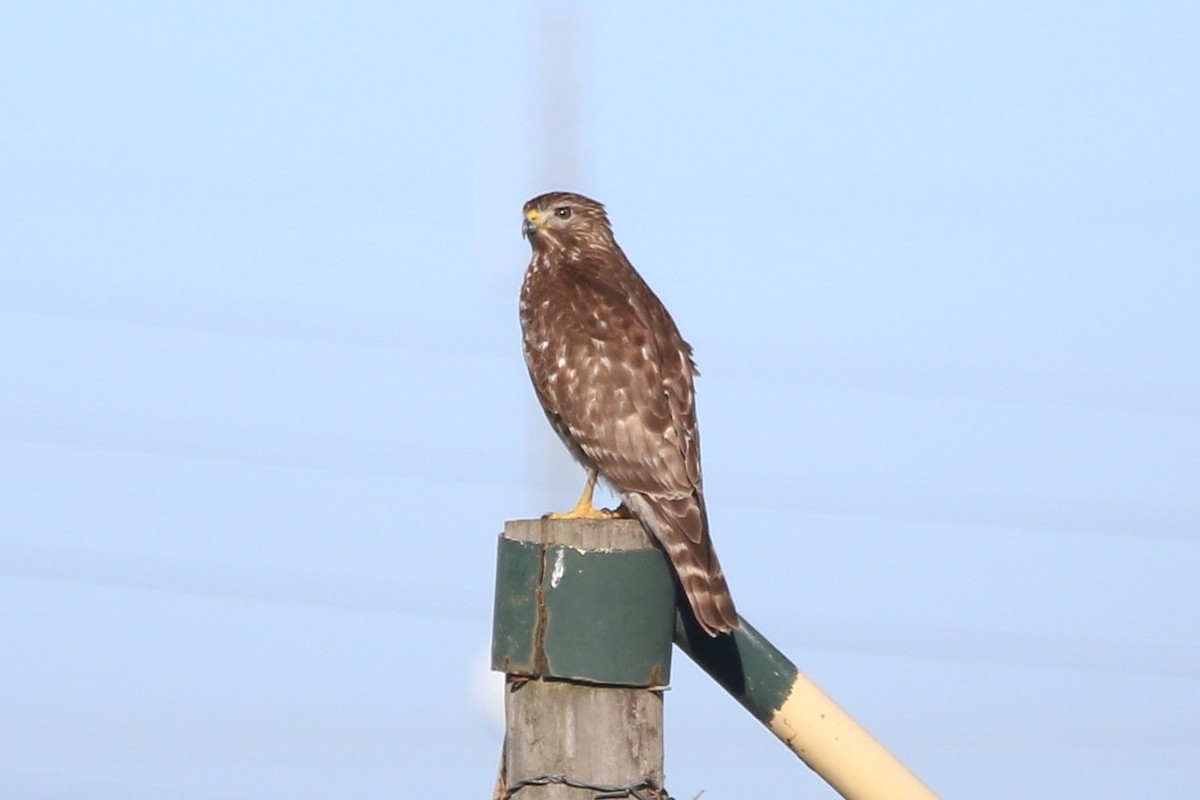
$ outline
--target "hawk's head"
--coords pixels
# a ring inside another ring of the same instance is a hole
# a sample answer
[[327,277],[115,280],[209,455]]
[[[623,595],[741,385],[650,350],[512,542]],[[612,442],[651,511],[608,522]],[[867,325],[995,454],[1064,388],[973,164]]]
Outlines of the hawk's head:
[[581,195],[564,192],[551,192],[534,198],[525,204],[522,232],[530,241],[535,251],[544,252],[550,250],[569,249],[593,246],[610,246],[614,243],[610,224],[602,204]]

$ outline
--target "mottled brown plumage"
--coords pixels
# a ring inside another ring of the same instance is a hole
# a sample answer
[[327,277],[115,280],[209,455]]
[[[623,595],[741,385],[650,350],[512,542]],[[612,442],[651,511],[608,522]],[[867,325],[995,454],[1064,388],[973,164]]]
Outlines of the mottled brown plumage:
[[552,426],[576,459],[589,471],[589,485],[573,515],[589,516],[592,480],[597,472],[620,494],[624,504],[665,549],[700,625],[712,636],[737,628],[738,618],[710,538],[703,493],[693,382],[695,371],[690,346],[683,340],[672,318],[617,245],[603,205],[580,195],[556,192],[535,197],[525,205],[524,231],[534,250],[521,290],[520,311],[525,359],[538,397]]

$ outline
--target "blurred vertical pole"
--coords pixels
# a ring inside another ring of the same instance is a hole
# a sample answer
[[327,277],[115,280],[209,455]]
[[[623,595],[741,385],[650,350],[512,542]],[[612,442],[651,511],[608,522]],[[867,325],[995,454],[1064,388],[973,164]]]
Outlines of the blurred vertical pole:
[[[581,143],[582,93],[580,77],[580,17],[575,11],[560,9],[545,3],[540,9],[538,76],[539,80],[539,118],[536,125],[535,150],[538,160],[538,193],[559,190],[578,191],[582,174]],[[574,503],[582,486],[585,474],[576,466],[539,413],[535,422],[536,431],[531,442],[537,465],[540,507],[542,511],[565,511]]]
[[537,151],[542,161],[539,167],[540,178],[547,191],[557,189],[574,190],[580,178],[581,87],[579,77],[579,30],[578,15],[569,11],[546,11],[542,17],[540,70],[540,119]]

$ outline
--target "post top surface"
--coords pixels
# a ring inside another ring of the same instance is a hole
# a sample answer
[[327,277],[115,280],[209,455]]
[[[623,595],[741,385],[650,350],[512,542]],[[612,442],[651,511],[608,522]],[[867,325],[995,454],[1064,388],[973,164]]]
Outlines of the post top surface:
[[595,520],[583,519],[525,519],[506,521],[503,537],[515,541],[568,546],[584,550],[629,551],[652,549],[656,546],[636,519]]

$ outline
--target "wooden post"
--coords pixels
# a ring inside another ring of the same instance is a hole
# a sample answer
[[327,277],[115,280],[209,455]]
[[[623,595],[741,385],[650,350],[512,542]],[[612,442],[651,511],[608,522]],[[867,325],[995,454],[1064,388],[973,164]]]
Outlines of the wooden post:
[[[663,786],[663,687],[668,675],[674,592],[668,571],[631,584],[607,579],[603,555],[617,555],[624,571],[628,564],[650,563],[656,571],[663,560],[638,523],[627,520],[620,523],[579,520],[526,520],[507,523],[503,539],[497,597],[497,634],[493,644],[493,666],[507,672],[505,707],[506,727],[502,770],[496,797],[520,800],[592,800],[597,794],[633,789],[643,797],[653,797]],[[524,597],[511,598],[518,610],[502,607],[510,601],[499,585],[508,582],[519,585],[524,578],[511,578],[513,572],[537,577],[531,589],[538,607],[533,625],[510,619],[529,613]],[[628,659],[601,667],[608,672],[583,679],[551,677],[556,671],[579,671],[579,664],[609,662],[625,636],[633,638]],[[667,662],[646,667],[639,654],[649,649],[640,643],[641,631],[661,629]],[[509,541],[535,547],[541,567],[506,569],[503,564],[525,556],[504,556]],[[646,583],[650,594],[612,616],[612,606],[619,606]],[[602,641],[603,656],[577,662],[578,650]],[[642,674],[647,685],[612,685],[625,674]],[[555,628],[566,628],[566,636],[582,633],[582,638],[562,645]],[[637,618],[646,603],[655,610],[649,625]],[[526,639],[533,642],[531,658],[523,656]]]
[[663,693],[654,690],[588,686],[572,682],[534,679],[510,686],[506,698],[506,735],[504,749],[504,780],[507,792],[521,800],[591,800],[599,793],[632,787],[648,797],[652,789],[663,786]]

